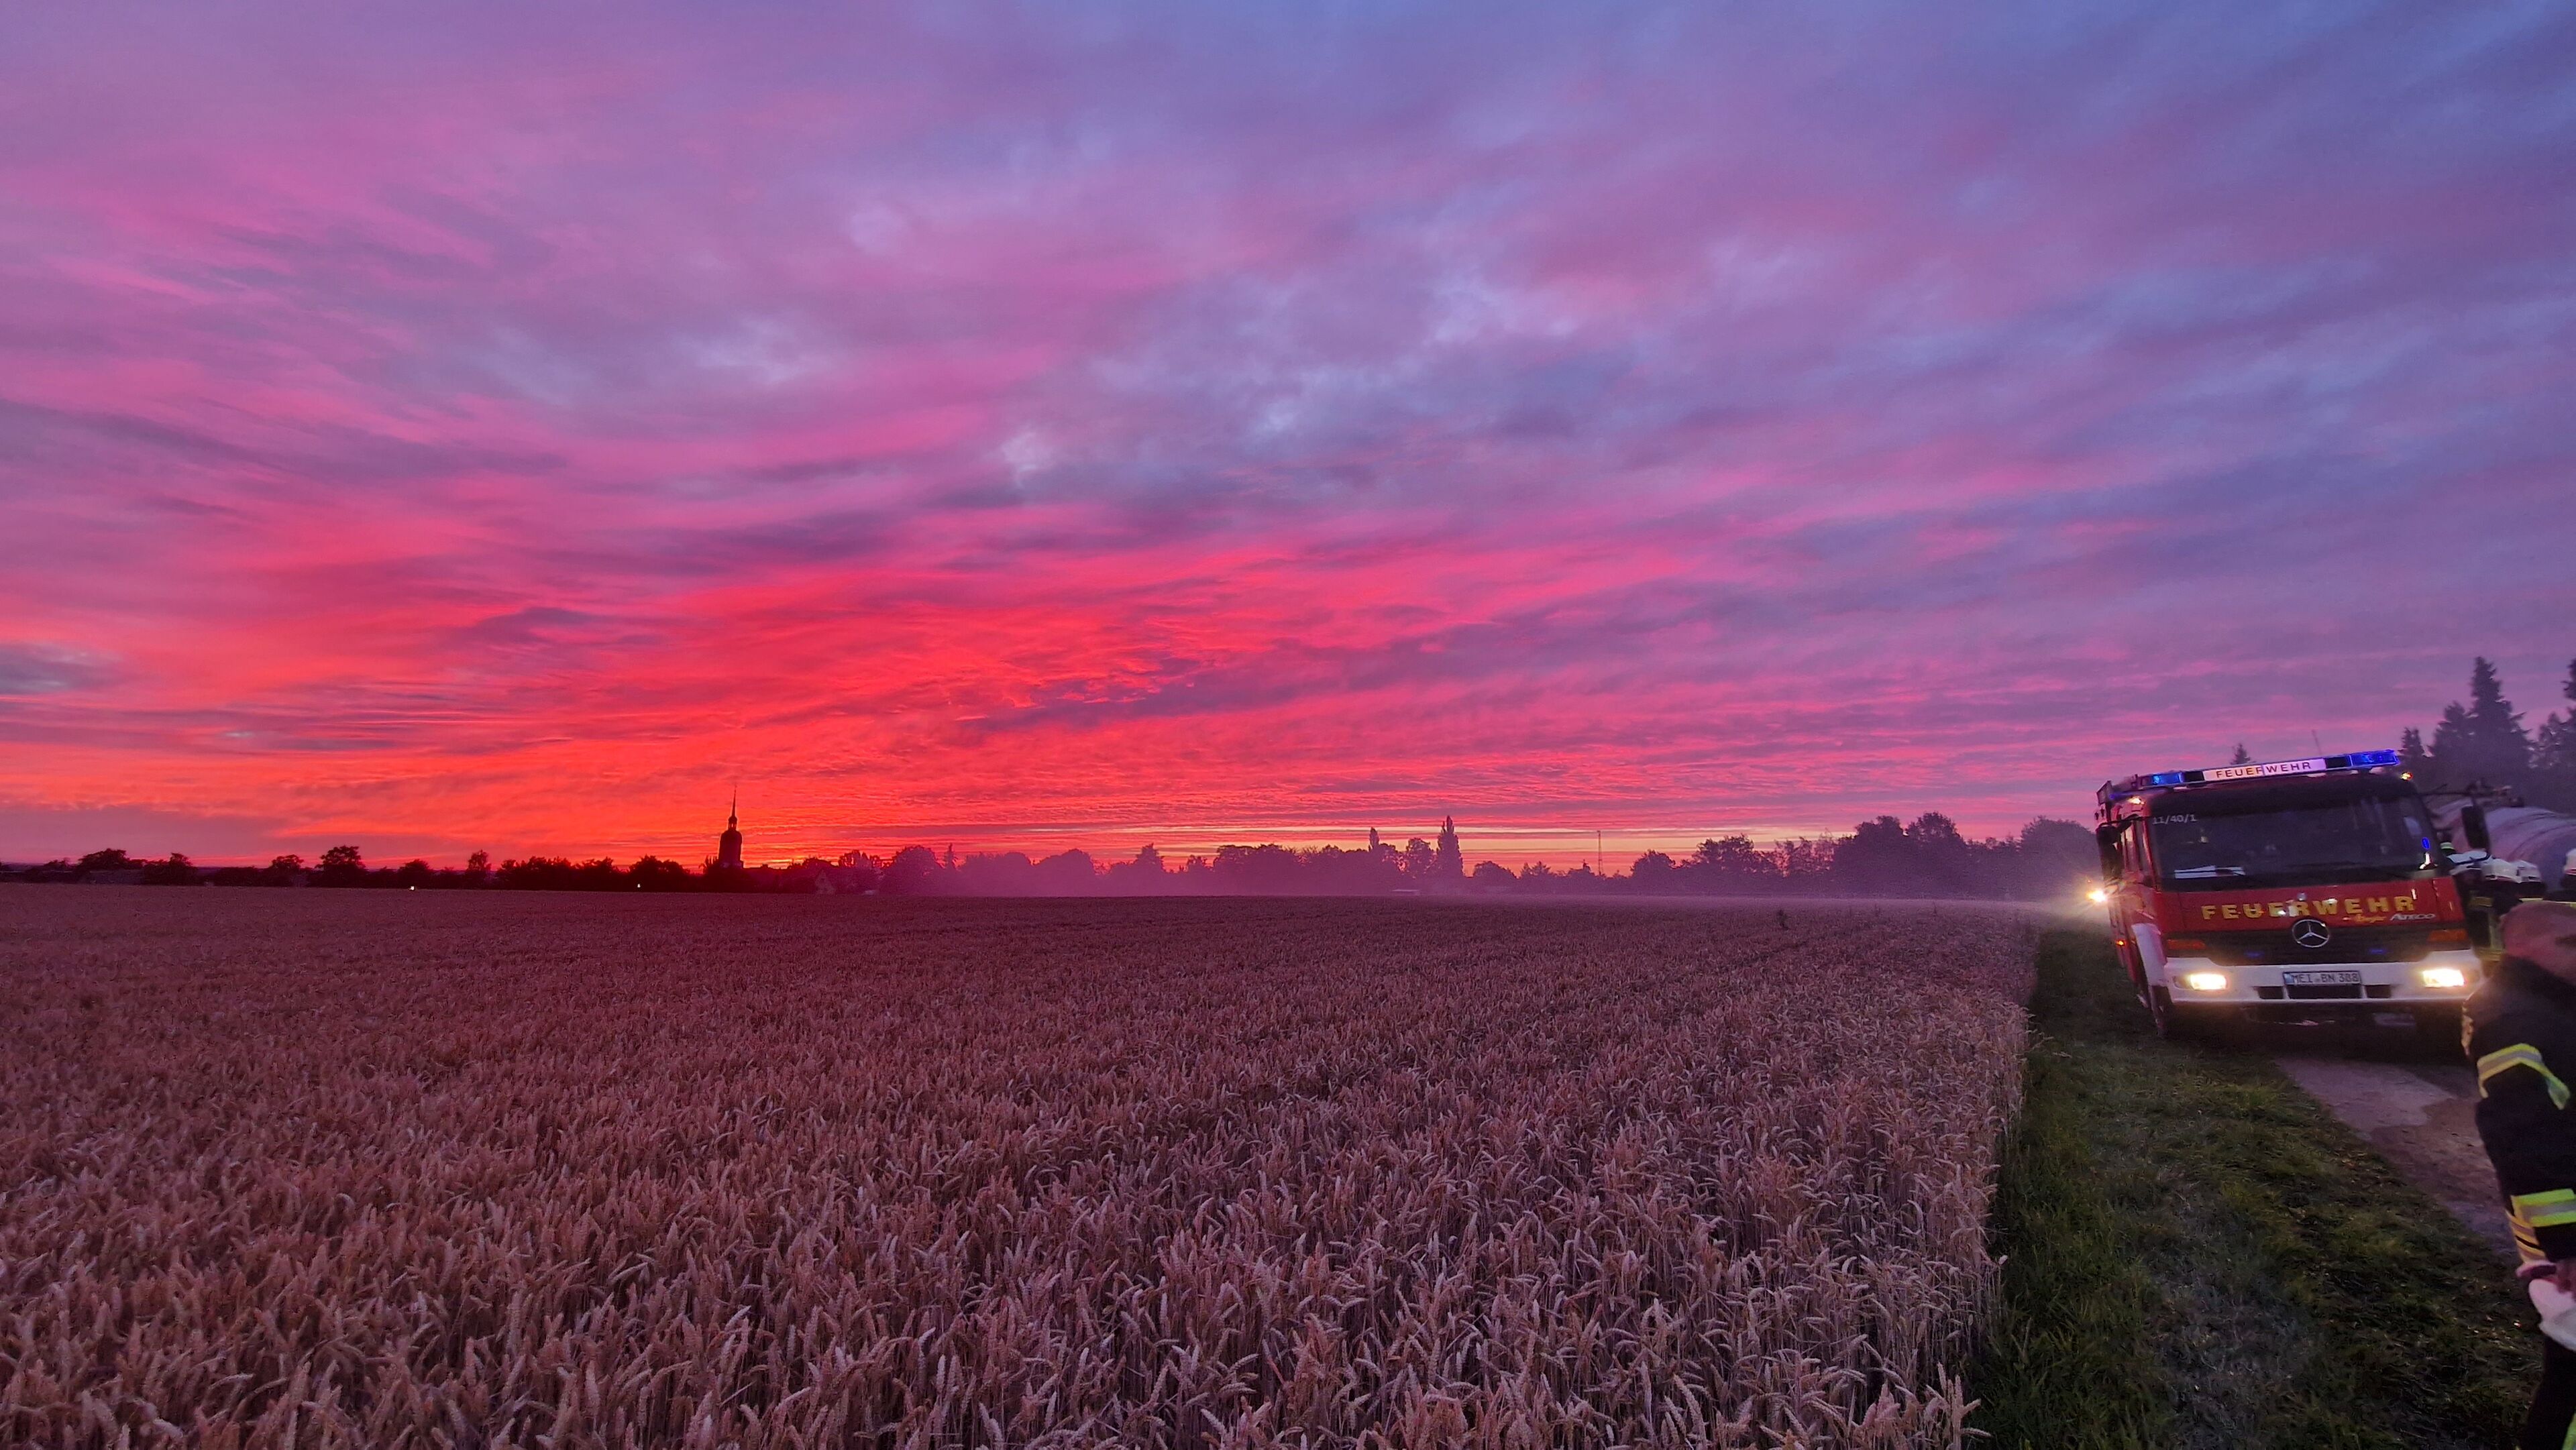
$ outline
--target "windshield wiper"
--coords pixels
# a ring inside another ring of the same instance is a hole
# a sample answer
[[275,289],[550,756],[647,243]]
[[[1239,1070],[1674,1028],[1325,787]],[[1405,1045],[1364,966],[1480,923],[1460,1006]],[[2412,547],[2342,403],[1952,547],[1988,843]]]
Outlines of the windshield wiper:
[[2248,874],[2243,866],[2214,865],[2175,870],[2168,873],[2171,878],[2177,880],[2210,879],[2222,876],[2242,877]]

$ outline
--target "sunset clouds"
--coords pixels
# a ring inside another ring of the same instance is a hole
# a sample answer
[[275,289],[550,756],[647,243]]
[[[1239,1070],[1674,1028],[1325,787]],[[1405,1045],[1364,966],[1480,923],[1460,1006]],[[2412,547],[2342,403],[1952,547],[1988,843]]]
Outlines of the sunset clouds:
[[238,856],[353,839],[380,853],[702,851],[739,779],[759,854],[924,840],[1092,847],[1471,827],[1650,840],[1837,826],[1884,809],[1949,808],[1977,831],[2080,810],[2103,776],[2211,756],[2383,745],[2436,710],[2480,651],[2535,712],[2576,647],[2576,31],[2558,10],[2029,9],[1968,30],[1955,13],[1488,6],[442,7],[434,14],[259,6],[27,11],[0,26],[0,856],[120,846]]

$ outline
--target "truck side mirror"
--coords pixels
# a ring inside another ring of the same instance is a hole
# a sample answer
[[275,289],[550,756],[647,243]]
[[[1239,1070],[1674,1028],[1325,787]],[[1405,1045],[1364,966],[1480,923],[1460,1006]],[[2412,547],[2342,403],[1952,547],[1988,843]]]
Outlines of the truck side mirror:
[[2460,824],[2469,846],[2478,852],[2492,852],[2492,843],[2483,807],[2475,803],[2463,804],[2460,814]]
[[2101,877],[2106,883],[2118,881],[2121,875],[2120,850],[2120,838],[2126,823],[2116,822],[2098,826],[2095,832]]

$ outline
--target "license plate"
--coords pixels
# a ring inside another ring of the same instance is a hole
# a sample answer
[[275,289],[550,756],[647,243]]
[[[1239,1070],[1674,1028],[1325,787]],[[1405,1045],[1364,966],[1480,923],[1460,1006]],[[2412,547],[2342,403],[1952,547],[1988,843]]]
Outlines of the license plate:
[[2291,970],[2282,972],[2283,983],[2288,986],[2359,985],[2363,979],[2359,970]]

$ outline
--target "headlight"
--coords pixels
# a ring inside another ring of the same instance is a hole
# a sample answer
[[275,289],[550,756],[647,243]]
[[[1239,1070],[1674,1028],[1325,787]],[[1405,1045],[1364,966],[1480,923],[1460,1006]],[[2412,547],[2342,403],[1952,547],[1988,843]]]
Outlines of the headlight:
[[2097,887],[2087,891],[2087,897],[2094,904],[2106,904],[2108,899],[2107,889]]
[[2435,989],[2460,989],[2467,986],[2466,972],[2459,967],[2438,966],[2422,969],[2419,975],[2424,987]]
[[2182,982],[2190,990],[2204,992],[2216,992],[2226,990],[2229,981],[2223,973],[2211,971],[2196,971],[2185,974]]

